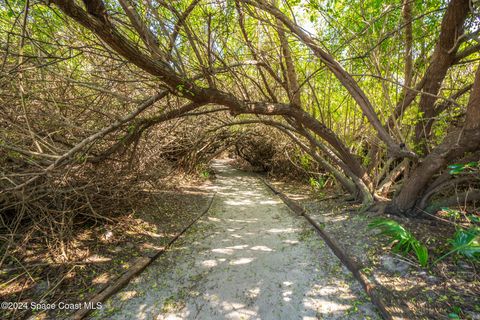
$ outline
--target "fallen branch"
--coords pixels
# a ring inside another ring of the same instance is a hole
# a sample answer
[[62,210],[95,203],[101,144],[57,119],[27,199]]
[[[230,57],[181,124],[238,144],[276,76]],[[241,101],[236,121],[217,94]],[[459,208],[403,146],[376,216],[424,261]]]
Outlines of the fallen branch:
[[340,260],[352,273],[355,277],[362,285],[365,291],[380,312],[383,318],[389,320],[394,319],[381,297],[381,293],[362,271],[362,266],[345,252],[332,236],[327,233],[324,228],[311,218],[306,212],[304,208],[281,192],[277,190],[263,178],[260,179],[265,183],[265,185],[281,198],[284,203],[293,211],[297,214],[302,216],[312,225],[334,253]]

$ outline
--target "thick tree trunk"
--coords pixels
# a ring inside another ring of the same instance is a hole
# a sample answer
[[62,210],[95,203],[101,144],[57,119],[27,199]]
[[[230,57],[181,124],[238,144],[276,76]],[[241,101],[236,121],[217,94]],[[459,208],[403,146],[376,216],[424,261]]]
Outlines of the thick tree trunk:
[[430,153],[411,175],[410,179],[407,180],[399,194],[388,207],[391,213],[405,214],[413,210],[419,197],[421,198],[426,187],[434,174],[446,167],[449,162],[466,152],[478,150],[480,146],[480,129],[470,130],[465,129],[463,130],[457,130],[447,135],[443,142]]
[[428,93],[421,96],[419,105],[421,113],[423,113],[422,120],[417,123],[415,130],[415,141],[423,150],[425,154],[427,139],[429,138],[433,122],[431,120],[437,115],[435,112],[435,105],[436,97],[442,84],[448,70],[455,60],[457,50],[459,45],[458,38],[463,35],[464,25],[467,15],[470,9],[468,0],[452,0],[449,4],[442,22],[440,37],[433,54],[431,58],[431,63],[428,68],[425,75],[425,82],[423,86],[423,92]]
[[[421,112],[428,112],[428,116],[424,116],[425,121],[430,119],[426,117],[436,114],[433,110],[436,97],[431,95],[437,94],[449,67],[454,63],[465,56],[471,54],[471,50],[466,50],[465,55],[458,56],[457,52],[458,46],[457,40],[462,35],[463,29],[463,24],[468,13],[468,0],[452,0],[447,8],[446,12],[442,20],[439,39],[434,50],[430,63],[423,77],[415,86],[414,90],[410,90],[405,87],[405,93],[397,104],[393,113],[390,117],[387,123],[388,128],[394,127],[396,120],[400,118],[408,107],[412,104],[420,90],[428,94],[423,94],[421,100]],[[420,122],[416,129],[420,141],[422,137],[424,123]],[[406,24],[406,53],[408,52],[409,30],[410,24]],[[408,15],[406,4],[410,0],[405,0],[404,15],[405,21]],[[405,73],[408,74],[408,58],[406,55],[405,68]],[[431,126],[431,122],[426,129],[430,132]],[[431,109],[430,111],[426,111],[426,109]],[[471,49],[475,49],[473,45]],[[407,75],[405,81],[407,82]]]
[[444,168],[453,160],[463,155],[464,153],[476,151],[480,149],[480,68],[478,68],[476,74],[475,82],[471,93],[467,107],[466,118],[463,128],[451,131],[445,138],[442,143],[431,152],[414,171],[411,176],[405,183],[402,189],[398,195],[387,208],[391,213],[403,214],[414,211],[416,203],[421,198],[431,179],[438,171]]

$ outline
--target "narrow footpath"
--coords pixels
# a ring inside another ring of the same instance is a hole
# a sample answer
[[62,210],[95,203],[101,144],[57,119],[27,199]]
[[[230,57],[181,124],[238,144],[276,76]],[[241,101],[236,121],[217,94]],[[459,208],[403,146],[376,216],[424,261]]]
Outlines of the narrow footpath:
[[380,319],[360,285],[304,219],[293,214],[285,204],[265,186],[261,180],[253,175],[233,169],[224,161],[217,161],[212,163],[217,175],[216,183],[210,188],[217,192],[209,212],[182,236],[169,251],[160,257],[120,292],[104,303],[104,308],[91,316],[100,319],[199,319],[203,320],[226,319]]

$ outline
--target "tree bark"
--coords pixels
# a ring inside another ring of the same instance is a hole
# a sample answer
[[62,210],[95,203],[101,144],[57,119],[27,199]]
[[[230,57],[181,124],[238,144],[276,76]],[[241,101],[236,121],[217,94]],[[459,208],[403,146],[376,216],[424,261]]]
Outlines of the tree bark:
[[[423,92],[435,95],[437,94],[449,67],[456,62],[468,55],[473,53],[475,49],[473,45],[471,50],[466,50],[464,55],[457,54],[458,46],[458,39],[463,31],[463,24],[468,13],[468,0],[452,0],[449,4],[442,20],[440,31],[440,35],[430,60],[430,64],[422,78],[415,86],[414,90],[409,90],[406,87],[406,92],[397,104],[393,113],[388,120],[388,128],[394,127],[396,119],[400,118],[406,109],[410,106],[417,96],[419,91],[423,90]],[[423,100],[421,102],[422,106],[426,108],[433,105],[436,100],[436,96],[426,95],[422,95]],[[423,131],[423,125],[420,124],[416,130]],[[421,106],[421,111],[424,112]]]
[[412,31],[412,0],[404,0],[403,5],[403,11],[402,13],[404,21],[405,27],[405,50],[404,57],[405,61],[404,72],[404,91],[412,85],[413,67],[413,59],[412,46],[413,42]]
[[472,152],[480,149],[480,68],[477,68],[475,80],[469,99],[464,126],[460,129],[452,130],[444,139],[422,162],[414,171],[411,176],[406,182],[398,195],[387,208],[391,213],[403,214],[408,213],[415,213],[415,206],[418,200],[421,199],[428,184],[432,177],[440,170],[446,167],[449,162],[461,156],[467,152]]
[[400,164],[396,166],[393,170],[389,172],[383,181],[382,181],[377,189],[377,193],[382,196],[385,197],[387,196],[389,192],[391,187],[406,168],[408,164],[409,159],[404,159]]
[[435,111],[435,102],[437,98],[433,95],[437,95],[448,70],[455,60],[456,55],[459,43],[458,42],[459,37],[463,35],[464,25],[467,15],[470,9],[468,0],[452,0],[449,4],[441,25],[441,33],[433,54],[431,58],[431,62],[425,74],[425,82],[423,86],[423,91],[429,95],[422,94],[420,98],[419,107],[422,114],[422,119],[417,124],[415,130],[415,141],[426,154],[427,146],[427,139],[429,138],[433,121],[429,121],[437,115]]
[[299,86],[296,72],[287,37],[283,29],[283,26],[279,20],[277,20],[277,31],[280,41],[283,57],[285,59],[287,87],[289,99],[291,104],[297,107],[301,107],[300,87]]

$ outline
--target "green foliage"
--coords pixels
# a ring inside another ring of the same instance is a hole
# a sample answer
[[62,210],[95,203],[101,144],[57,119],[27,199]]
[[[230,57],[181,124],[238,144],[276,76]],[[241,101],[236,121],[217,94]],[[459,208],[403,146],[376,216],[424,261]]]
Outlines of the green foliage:
[[368,166],[371,162],[372,160],[370,156],[368,155],[367,155],[363,157],[362,158],[363,162],[362,160],[364,166]]
[[471,215],[467,215],[467,219],[471,222],[469,223],[480,223],[480,217],[472,214]]
[[377,228],[381,230],[380,235],[384,235],[390,238],[393,244],[395,243],[393,250],[405,254],[407,254],[413,251],[416,256],[418,261],[422,267],[426,267],[428,264],[428,249],[415,238],[414,235],[397,222],[393,220],[380,218],[376,219],[369,224],[369,228]]
[[129,134],[133,134],[136,128],[136,125],[134,124],[132,124],[128,126],[127,129],[129,133]]
[[183,95],[187,95],[194,96],[194,93],[188,89],[187,88],[185,84],[179,84],[176,86],[177,92]]
[[471,172],[478,171],[480,167],[480,162],[467,162],[469,163],[461,164],[457,164],[449,165],[448,168],[450,169],[449,174],[453,175],[457,175],[464,172]]
[[466,230],[461,229],[457,230],[451,242],[452,247],[452,251],[456,252],[469,258],[480,259],[480,227],[472,227]]
[[300,163],[303,169],[308,170],[310,166],[312,161],[311,157],[306,154],[302,154],[300,157]]
[[466,257],[472,259],[479,261],[480,259],[480,227],[471,227],[465,230],[461,228],[456,231],[452,239],[449,241],[451,245],[451,250],[437,259],[436,259],[434,263],[438,262],[450,255],[456,253]]
[[445,212],[447,217],[451,219],[456,220],[460,219],[461,215],[460,211],[454,209],[446,208],[441,208],[442,211]]
[[18,159],[23,157],[22,156],[19,152],[15,151],[9,151],[8,154],[9,157],[14,159]]
[[323,176],[321,176],[318,178],[310,177],[309,179],[309,183],[312,188],[316,190],[320,190],[324,188],[328,179]]
[[200,175],[201,175],[202,178],[207,179],[211,176],[210,175],[209,171],[205,170],[203,170]]
[[462,314],[462,309],[458,306],[454,306],[451,308],[452,312],[448,314],[448,318],[451,319],[461,319],[460,314]]

